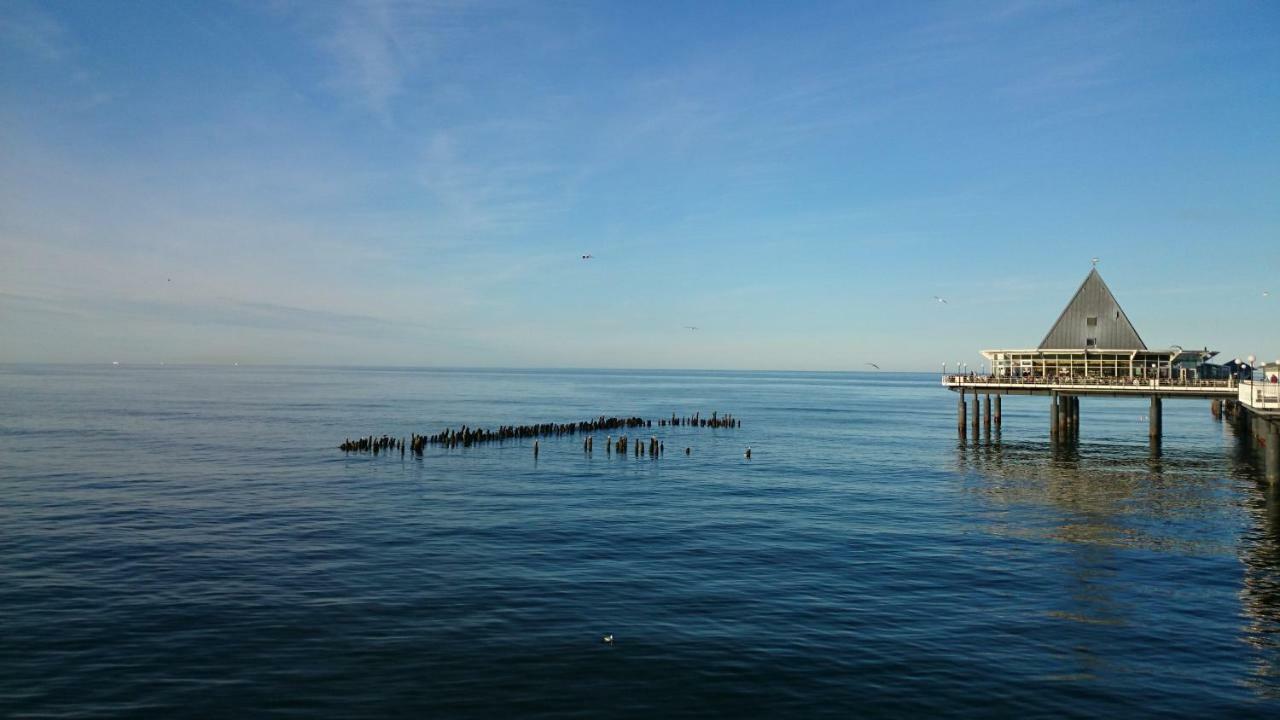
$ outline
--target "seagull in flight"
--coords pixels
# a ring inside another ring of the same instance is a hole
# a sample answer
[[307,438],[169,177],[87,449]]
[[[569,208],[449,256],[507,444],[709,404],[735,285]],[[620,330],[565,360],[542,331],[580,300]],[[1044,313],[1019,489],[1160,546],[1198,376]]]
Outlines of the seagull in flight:
[[866,365],[869,365],[873,367],[878,370],[881,368],[876,364],[871,362],[867,362]]
[[688,330],[694,331],[698,330],[698,327],[694,326],[682,326],[686,329],[690,329]]
[[581,257],[582,260],[588,260],[593,259],[593,255],[588,253],[589,254],[583,254]]
[[1269,297],[1270,294],[1269,291],[1264,290],[1262,293],[1262,295],[1265,299],[1265,297]]
[[947,304],[947,300],[939,296],[934,296],[935,301],[936,301],[941,304]]

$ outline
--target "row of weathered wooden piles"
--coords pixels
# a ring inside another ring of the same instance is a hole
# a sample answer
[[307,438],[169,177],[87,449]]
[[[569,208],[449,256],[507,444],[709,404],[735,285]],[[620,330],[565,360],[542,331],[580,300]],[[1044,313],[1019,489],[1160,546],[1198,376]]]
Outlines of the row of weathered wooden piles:
[[[629,447],[633,447],[635,456],[639,457],[642,453],[642,447],[647,447],[647,454],[651,457],[658,457],[665,452],[664,442],[660,441],[657,436],[651,436],[646,445],[638,438],[633,441],[623,434],[615,441],[612,436],[608,436],[605,443],[606,453],[611,455],[615,452],[622,456],[627,455]],[[584,441],[583,448],[584,452],[593,453],[594,436],[590,436]],[[686,455],[690,450],[686,448]]]
[[719,416],[718,412],[713,412],[711,418],[702,418],[699,413],[695,413],[692,417],[680,418],[673,413],[672,418],[659,420],[659,426],[686,426],[720,428],[736,428],[741,427],[741,421],[736,419],[731,415]]
[[601,417],[595,419],[573,423],[548,423],[529,425],[503,425],[494,430],[474,428],[465,425],[457,429],[447,429],[439,433],[424,438],[426,444],[446,446],[451,448],[468,447],[479,444],[532,438],[572,436],[577,434],[619,429],[651,427],[652,421],[637,417]]
[[[417,456],[423,455],[428,444],[453,449],[509,440],[534,439],[534,453],[539,451],[538,438],[569,436],[614,430],[652,428],[654,421],[636,417],[601,417],[574,423],[547,423],[527,425],[504,425],[494,429],[473,428],[465,425],[456,429],[447,429],[432,435],[413,434],[408,440],[384,435],[345,440],[339,447],[343,452],[370,452],[374,454],[397,451],[403,456],[406,450]],[[710,418],[702,418],[699,412],[689,417],[679,417],[673,413],[670,419],[663,418],[657,421],[660,427],[680,427],[741,428],[741,421],[730,415],[721,416],[714,411]],[[643,443],[639,439],[632,441],[623,434],[615,441],[611,434],[606,441],[606,452],[626,454],[633,445],[636,457],[641,455]],[[656,457],[664,453],[664,444],[653,435],[646,446],[649,456]],[[589,435],[584,439],[583,450],[588,453],[593,451],[594,437]]]
[[355,440],[347,439],[338,447],[345,452],[370,452],[376,455],[382,452],[390,452],[399,451],[403,457],[405,450],[405,440],[385,435],[381,436],[369,436]]

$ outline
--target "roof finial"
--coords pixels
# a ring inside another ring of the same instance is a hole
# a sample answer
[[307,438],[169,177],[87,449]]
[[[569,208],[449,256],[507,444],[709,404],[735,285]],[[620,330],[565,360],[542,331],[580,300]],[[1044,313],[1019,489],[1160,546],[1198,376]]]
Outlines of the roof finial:
[[1096,257],[1091,258],[1092,266],[1096,268],[1096,265],[1100,262],[1100,258]]

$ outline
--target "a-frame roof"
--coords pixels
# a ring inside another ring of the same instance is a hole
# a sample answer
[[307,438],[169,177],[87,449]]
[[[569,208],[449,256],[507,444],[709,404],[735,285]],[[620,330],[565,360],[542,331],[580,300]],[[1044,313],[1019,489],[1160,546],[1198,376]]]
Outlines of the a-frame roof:
[[1052,328],[1041,343],[1038,349],[1078,349],[1088,347],[1112,349],[1145,350],[1146,346],[1094,267],[1085,279]]

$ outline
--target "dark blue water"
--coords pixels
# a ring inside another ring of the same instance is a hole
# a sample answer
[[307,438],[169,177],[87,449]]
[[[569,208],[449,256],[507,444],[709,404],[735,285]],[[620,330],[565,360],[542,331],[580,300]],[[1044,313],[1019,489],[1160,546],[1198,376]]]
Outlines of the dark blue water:
[[[1047,443],[1047,399],[1008,398],[1000,436],[963,445],[955,439],[955,400],[932,375],[631,372],[498,372],[227,368],[0,367],[0,716],[632,716],[1256,716],[1280,713],[1280,506],[1230,427],[1212,420],[1205,401],[1167,402],[1162,454],[1149,452],[1142,401],[1083,400],[1081,443],[1055,449]],[[715,410],[743,418],[742,429],[654,428],[668,448],[661,460],[604,454],[583,455],[580,438],[543,440],[536,461],[527,442],[428,452],[423,459],[343,454],[335,448],[346,436],[439,431],[446,426],[581,420],[602,414],[657,417]]]

